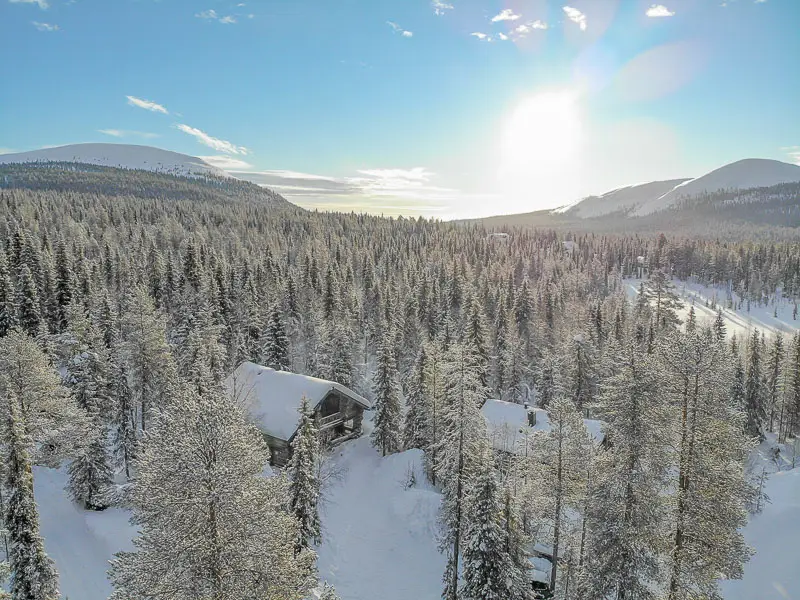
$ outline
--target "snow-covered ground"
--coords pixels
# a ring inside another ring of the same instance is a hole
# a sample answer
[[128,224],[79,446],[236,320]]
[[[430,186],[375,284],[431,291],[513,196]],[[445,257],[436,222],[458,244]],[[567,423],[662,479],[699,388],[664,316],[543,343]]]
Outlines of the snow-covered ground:
[[[343,600],[434,600],[440,596],[445,559],[437,550],[437,516],[441,496],[426,482],[423,472],[421,451],[413,450],[383,458],[372,447],[367,436],[342,444],[332,458],[333,471],[339,475],[326,484],[326,498],[322,513],[324,542],[319,550],[319,575],[335,586]],[[74,600],[106,600],[112,589],[105,576],[109,560],[116,551],[130,549],[135,530],[128,522],[129,513],[118,508],[98,513],[82,511],[69,501],[64,490],[66,473],[38,467],[35,472],[35,490],[46,548],[55,561],[60,574],[62,598]],[[728,600],[800,600],[800,468],[773,473],[767,481],[765,490],[771,501],[760,515],[754,516],[745,530],[746,539],[757,551],[746,567],[743,581],[723,582],[724,597]],[[416,485],[407,486],[412,472]]]
[[[784,299],[778,301],[776,306],[751,304],[749,312],[744,306],[741,310],[727,309],[728,297],[728,290],[706,286],[696,283],[673,280],[673,284],[677,293],[684,303],[684,309],[678,312],[680,319],[686,319],[691,306],[694,306],[697,320],[701,323],[713,322],[716,318],[717,309],[721,308],[729,336],[735,333],[740,340],[754,328],[769,333],[793,334],[800,330],[800,318],[794,321],[793,314],[794,304]],[[625,285],[629,297],[634,298],[638,295],[639,287],[643,280],[626,278]],[[738,301],[738,296],[734,295],[734,299]]]

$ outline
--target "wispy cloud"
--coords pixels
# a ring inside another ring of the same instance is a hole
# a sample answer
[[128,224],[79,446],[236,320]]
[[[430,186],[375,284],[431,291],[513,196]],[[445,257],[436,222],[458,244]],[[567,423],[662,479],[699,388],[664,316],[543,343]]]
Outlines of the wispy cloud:
[[197,156],[202,160],[218,168],[229,171],[245,171],[253,168],[253,165],[243,160],[225,155],[215,155],[211,156]]
[[498,37],[500,40],[505,41],[509,39],[509,37],[505,34],[501,32],[502,33],[498,33]]
[[159,137],[159,135],[155,133],[130,130],[110,129],[101,129],[97,132],[110,136],[119,138],[130,137],[138,137],[146,139],[151,139]]
[[[229,15],[225,16],[221,16],[213,9],[208,9],[195,14],[195,17],[205,20],[210,20],[217,21],[223,24],[233,24],[237,23],[237,19],[233,16]],[[244,6],[243,4],[238,6]]]
[[406,30],[401,27],[396,23],[391,21],[387,21],[387,24],[392,28],[395,33],[400,33],[404,37],[408,38],[413,37],[413,32]]
[[781,148],[782,151],[786,152],[787,155],[792,162],[800,166],[800,146],[791,146],[787,147]]
[[569,6],[564,6],[563,9],[564,12],[569,19],[579,25],[580,29],[584,31],[587,29],[587,20],[586,15],[579,10],[573,7]]
[[15,153],[17,152],[15,149],[3,147],[0,147],[0,155],[7,154]]
[[32,25],[38,30],[44,32],[52,32],[60,30],[60,28],[58,25],[46,23],[42,22],[32,21]]
[[664,5],[657,5],[653,4],[646,12],[646,16],[653,18],[671,17],[675,15],[675,12],[670,10]]
[[432,0],[432,5],[435,14],[440,16],[445,14],[445,12],[449,10],[453,10],[454,6],[453,5],[442,0]]
[[249,154],[249,150],[242,146],[238,146],[228,141],[213,137],[203,131],[185,124],[179,124],[175,126],[180,130],[196,138],[197,141],[215,150],[226,154],[245,155]]
[[128,95],[126,96],[129,105],[145,109],[153,112],[157,112],[163,114],[169,114],[166,108],[162,105],[151,101]]
[[548,24],[541,20],[536,20],[521,24],[514,29],[513,33],[521,35],[524,35],[528,33],[533,30],[545,30],[549,28]]
[[49,6],[48,0],[8,0],[12,3],[34,4],[38,5],[41,9],[46,10]]
[[508,8],[503,10],[498,14],[494,16],[491,20],[492,22],[509,21],[515,21],[521,18],[521,15],[517,14],[511,9]]
[[489,35],[485,33],[481,32],[473,32],[469,34],[481,41],[493,42],[493,38]]

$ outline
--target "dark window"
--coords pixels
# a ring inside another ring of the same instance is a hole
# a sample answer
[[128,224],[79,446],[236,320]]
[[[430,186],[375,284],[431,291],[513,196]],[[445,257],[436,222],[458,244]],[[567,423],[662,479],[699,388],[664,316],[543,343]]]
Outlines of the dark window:
[[322,418],[338,413],[340,410],[340,403],[338,395],[329,395],[322,404],[320,408],[320,414]]

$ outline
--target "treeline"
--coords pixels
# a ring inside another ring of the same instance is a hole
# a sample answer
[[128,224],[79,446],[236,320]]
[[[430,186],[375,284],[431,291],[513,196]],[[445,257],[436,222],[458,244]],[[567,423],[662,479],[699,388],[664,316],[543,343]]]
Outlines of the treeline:
[[[313,546],[318,537],[316,506],[319,482],[304,469],[319,455],[308,435],[288,478],[260,479],[266,456],[262,439],[223,395],[219,382],[244,360],[335,380],[377,400],[372,440],[386,454],[412,446],[424,448],[429,477],[444,493],[442,549],[449,555],[445,598],[510,598],[523,593],[530,542],[541,539],[553,548],[551,591],[564,597],[607,597],[612,586],[641,585],[676,600],[714,591],[719,575],[737,576],[746,553],[736,531],[749,490],[743,467],[750,440],[774,430],[789,440],[800,426],[800,341],[730,336],[721,321],[712,329],[678,319],[672,276],[728,286],[734,299],[763,304],[800,293],[800,244],[763,242],[732,244],[658,236],[563,236],[551,230],[514,230],[506,242],[490,236],[482,226],[339,214],[319,214],[265,203],[257,193],[217,193],[213,183],[105,169],[62,174],[69,183],[0,190],[0,387],[6,432],[5,457],[4,496],[14,591],[24,572],[52,572],[37,533],[29,464],[69,464],[70,495],[89,510],[126,501],[142,529],[139,551],[118,557],[111,572],[121,598],[162,598],[177,578],[201,597],[250,598],[265,592],[300,598],[313,583]],[[536,461],[510,461],[498,473],[485,441],[479,406],[488,396],[548,408],[556,428],[535,442]],[[602,452],[586,441],[582,417],[604,418],[610,443]],[[172,502],[179,489],[204,506],[208,527],[197,533],[190,508]],[[649,278],[637,300],[629,299],[623,277]],[[640,554],[651,558],[595,568],[596,561]],[[618,514],[618,483],[626,478],[627,509]],[[21,170],[13,177],[49,177],[58,170]],[[292,538],[290,556],[270,543]],[[252,577],[269,563],[279,565],[271,576]],[[586,578],[589,570],[609,575],[606,583]],[[226,469],[196,457],[213,455]],[[726,523],[712,519],[717,504]],[[600,551],[614,541],[619,552]],[[232,549],[252,537],[252,547]],[[618,592],[632,599],[642,591]]]

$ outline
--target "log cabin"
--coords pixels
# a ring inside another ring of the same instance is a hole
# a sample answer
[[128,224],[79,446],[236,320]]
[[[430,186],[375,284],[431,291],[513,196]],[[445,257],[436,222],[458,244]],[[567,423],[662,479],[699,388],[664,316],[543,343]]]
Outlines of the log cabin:
[[313,410],[321,441],[329,446],[360,436],[362,428],[363,411],[372,408],[369,401],[341,384],[304,375],[283,371],[279,371],[250,362],[243,362],[224,382],[229,397],[243,407],[250,418],[261,431],[270,450],[270,463],[275,466],[284,466],[291,458],[291,444],[297,430],[299,411],[303,397],[307,398],[309,405]]

